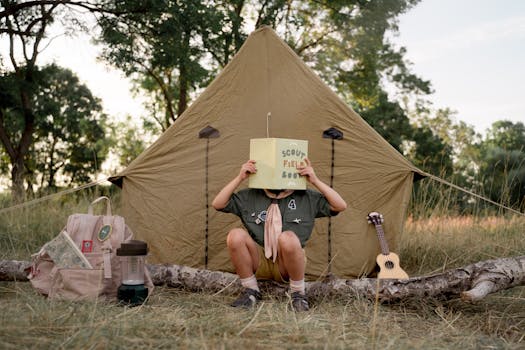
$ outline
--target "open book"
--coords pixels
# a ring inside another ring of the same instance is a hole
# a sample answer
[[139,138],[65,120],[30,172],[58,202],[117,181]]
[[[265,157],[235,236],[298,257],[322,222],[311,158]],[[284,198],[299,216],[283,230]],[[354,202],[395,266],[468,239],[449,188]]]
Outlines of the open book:
[[92,269],[92,266],[76,244],[64,229],[57,237],[45,244],[43,248],[53,260],[55,264],[58,268],[71,268]]

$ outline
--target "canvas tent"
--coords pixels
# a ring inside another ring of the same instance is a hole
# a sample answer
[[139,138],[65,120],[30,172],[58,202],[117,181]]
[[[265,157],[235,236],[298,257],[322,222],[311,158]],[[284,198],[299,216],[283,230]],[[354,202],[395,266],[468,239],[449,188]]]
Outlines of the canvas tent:
[[[268,136],[308,140],[310,158],[319,177],[338,191],[348,203],[348,210],[335,217],[318,219],[313,233],[305,248],[308,260],[307,277],[314,278],[330,272],[340,277],[350,278],[373,272],[380,248],[374,226],[367,223],[366,216],[370,211],[378,211],[385,216],[384,230],[391,250],[396,252],[396,242],[401,232],[415,174],[423,174],[392,147],[358,115],[350,108],[269,28],[264,27],[253,32],[232,60],[198,98],[156,142],[139,156],[123,171],[109,180],[122,187],[123,214],[137,238],[147,241],[150,248],[149,263],[170,263],[208,269],[233,272],[225,243],[227,232],[241,223],[234,215],[214,211],[210,203],[223,186],[238,174],[241,164],[248,160],[250,139]],[[267,113],[272,114],[267,131]]]

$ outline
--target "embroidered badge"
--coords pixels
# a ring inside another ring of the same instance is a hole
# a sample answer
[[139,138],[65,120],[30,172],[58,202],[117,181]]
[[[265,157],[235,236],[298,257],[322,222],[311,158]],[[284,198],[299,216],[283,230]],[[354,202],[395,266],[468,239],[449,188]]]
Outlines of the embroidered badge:
[[295,199],[291,199],[288,203],[288,208],[292,210],[296,210],[296,204]]
[[110,225],[104,225],[100,230],[97,236],[98,240],[102,242],[109,238],[111,234],[112,230],[112,226]]
[[91,253],[93,248],[93,241],[91,240],[83,240],[82,242],[81,251],[84,253]]
[[297,218],[292,221],[296,223],[296,224],[300,224],[302,220],[299,218]]
[[257,215],[257,219],[255,221],[256,224],[260,224],[261,222],[265,222],[266,220],[267,211],[265,210],[266,211],[262,211]]

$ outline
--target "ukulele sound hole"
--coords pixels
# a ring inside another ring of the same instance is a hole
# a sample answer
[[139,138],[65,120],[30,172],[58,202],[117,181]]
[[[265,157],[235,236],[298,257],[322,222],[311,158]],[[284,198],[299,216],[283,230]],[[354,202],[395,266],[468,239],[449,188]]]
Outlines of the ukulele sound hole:
[[393,269],[395,265],[394,264],[392,261],[386,261],[385,263],[385,267],[388,269]]

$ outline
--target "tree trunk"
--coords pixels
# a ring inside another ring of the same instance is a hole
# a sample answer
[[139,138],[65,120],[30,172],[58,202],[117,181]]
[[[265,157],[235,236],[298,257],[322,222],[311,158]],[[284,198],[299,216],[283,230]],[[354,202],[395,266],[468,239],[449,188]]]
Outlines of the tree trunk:
[[[395,302],[409,298],[419,298],[432,297],[444,299],[451,299],[459,297],[464,301],[471,302],[479,300],[492,293],[511,288],[525,285],[525,256],[495,259],[480,262],[434,275],[413,277],[407,280],[383,280],[370,278],[360,279],[345,279],[331,278],[324,281],[307,282],[307,295],[312,299],[322,299],[328,296],[348,298],[357,297],[364,297],[372,300],[376,298],[382,302]],[[236,275],[229,273],[197,269],[185,266],[173,265],[148,265],[154,284],[187,289],[193,291],[220,292],[228,294],[238,293],[242,288]],[[24,261],[0,261],[0,280],[10,280],[27,281],[26,271],[31,264]],[[261,283],[261,287],[267,292],[279,296],[284,296],[289,286],[269,281]]]
[[[187,106],[189,78],[188,75],[189,74],[187,66],[186,58],[182,57],[179,60],[179,98],[177,110],[177,118],[186,110]],[[184,33],[183,45],[185,53],[189,51],[191,32],[188,28]],[[175,122],[175,120],[172,121]]]

